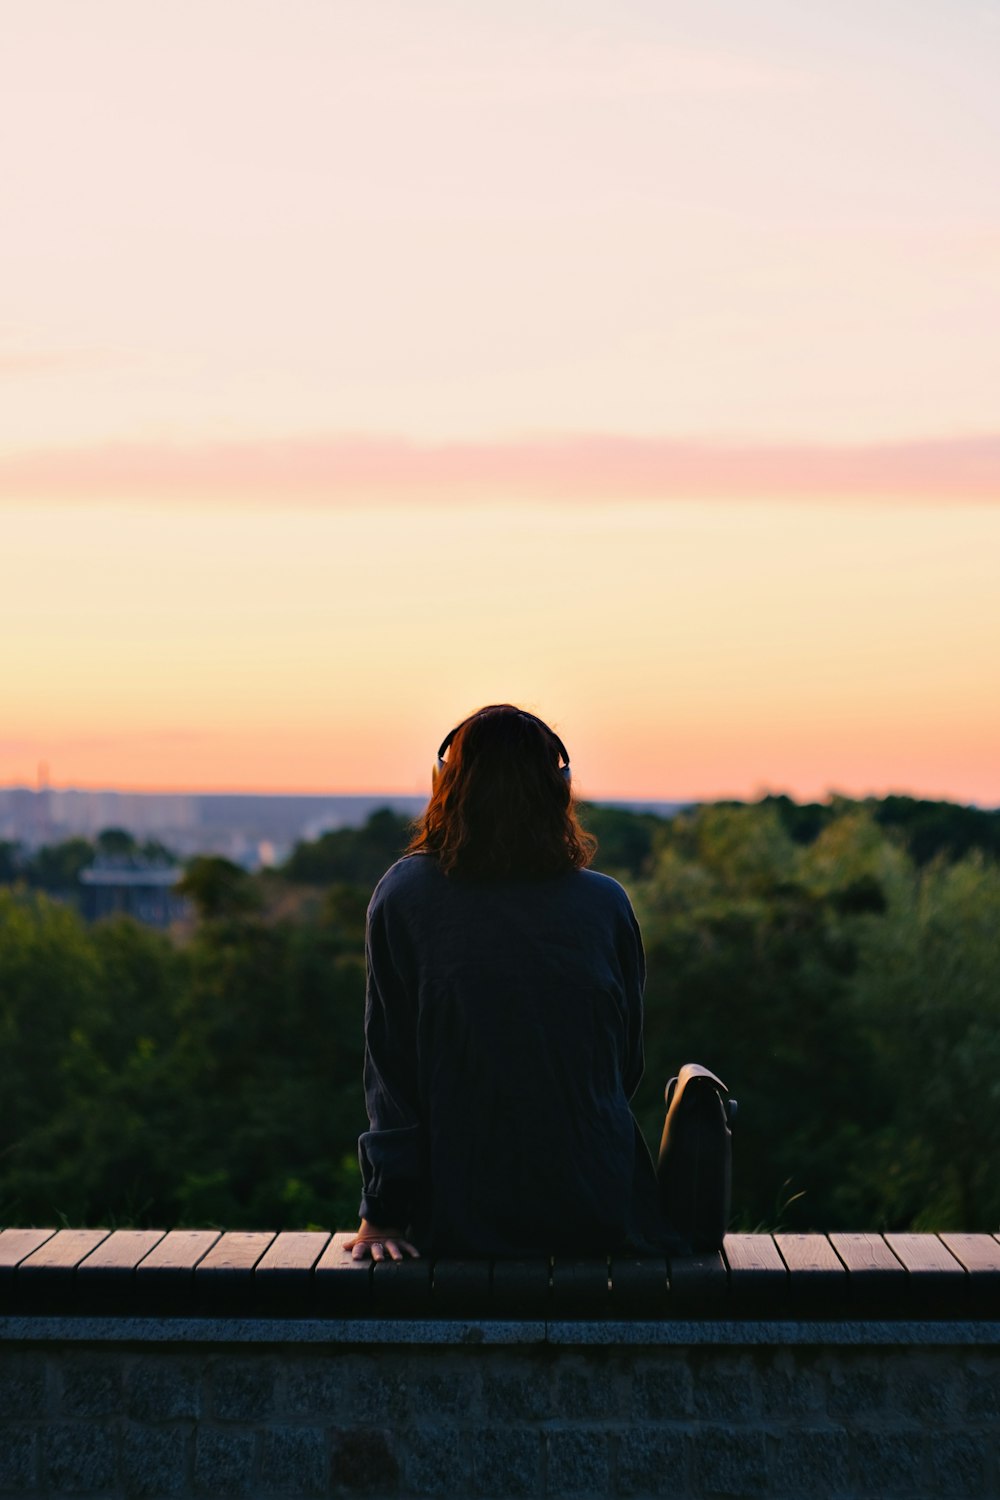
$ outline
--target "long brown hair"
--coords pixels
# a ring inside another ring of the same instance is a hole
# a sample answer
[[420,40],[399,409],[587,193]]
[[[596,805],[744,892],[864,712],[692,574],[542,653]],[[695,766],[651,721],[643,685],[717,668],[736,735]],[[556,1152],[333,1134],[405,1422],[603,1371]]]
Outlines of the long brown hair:
[[490,705],[467,718],[453,733],[443,768],[437,772],[431,799],[406,852],[433,854],[446,874],[475,879],[541,878],[588,866],[596,851],[596,840],[582,828],[576,816],[570,783],[560,766],[561,741],[542,721],[510,704]]

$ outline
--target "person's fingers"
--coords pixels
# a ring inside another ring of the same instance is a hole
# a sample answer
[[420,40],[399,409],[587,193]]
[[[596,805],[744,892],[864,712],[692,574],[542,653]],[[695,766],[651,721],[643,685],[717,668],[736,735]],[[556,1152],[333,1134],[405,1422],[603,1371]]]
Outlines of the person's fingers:
[[420,1253],[412,1243],[402,1239],[385,1240],[385,1245],[390,1257],[398,1262],[408,1256],[414,1258],[420,1258]]
[[420,1258],[420,1252],[412,1243],[403,1239],[379,1239],[356,1236],[344,1244],[345,1250],[350,1250],[354,1260],[362,1260],[370,1256],[373,1261],[381,1261],[387,1258],[400,1262],[405,1256]]

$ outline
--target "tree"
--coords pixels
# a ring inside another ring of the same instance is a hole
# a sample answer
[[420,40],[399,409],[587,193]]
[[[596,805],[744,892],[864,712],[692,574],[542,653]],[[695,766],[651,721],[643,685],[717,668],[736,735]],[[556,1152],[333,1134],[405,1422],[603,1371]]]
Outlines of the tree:
[[0,885],[11,884],[23,876],[25,868],[24,854],[21,846],[18,842],[12,841],[0,840]]
[[76,891],[80,871],[92,863],[95,855],[94,846],[87,840],[80,837],[75,837],[58,844],[37,849],[28,863],[26,870],[29,883],[51,892]]
[[412,825],[409,819],[386,808],[373,811],[362,828],[342,828],[324,834],[314,842],[299,842],[282,870],[287,879],[309,884],[330,884],[340,882],[361,883],[372,887],[392,863],[401,856],[408,842]]
[[194,904],[202,920],[235,917],[256,910],[261,901],[250,876],[239,866],[220,856],[198,856],[188,862],[184,874],[174,887],[178,893],[189,898]]
[[138,847],[135,839],[129,831],[121,828],[109,827],[101,831],[97,836],[96,845],[98,855],[117,857],[129,856],[135,853]]

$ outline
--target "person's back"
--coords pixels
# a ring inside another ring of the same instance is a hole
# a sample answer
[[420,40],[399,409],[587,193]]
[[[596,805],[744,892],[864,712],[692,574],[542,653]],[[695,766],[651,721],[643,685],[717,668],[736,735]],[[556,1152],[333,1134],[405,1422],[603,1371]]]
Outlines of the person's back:
[[646,1250],[671,1244],[659,1202],[652,1164],[627,1102],[641,1078],[644,963],[640,934],[626,894],[615,881],[587,870],[596,842],[580,828],[573,809],[568,752],[559,737],[535,716],[507,704],[483,709],[452,731],[439,749],[433,794],[410,851],[382,878],[368,915],[365,1085],[370,1128],[358,1141],[364,1194],[355,1253],[380,1257],[424,1249],[496,1256],[555,1252],[602,1253],[627,1243]]
[[[372,1119],[392,1121],[387,1132],[371,1131],[361,1138],[362,1157],[372,1181],[402,1184],[397,1192],[366,1194],[365,1217],[377,1223],[407,1221],[420,1248],[509,1256],[543,1249],[602,1252],[627,1242],[645,1244],[651,1235],[652,1169],[627,1102],[642,1074],[642,948],[628,898],[616,881],[582,869],[539,880],[465,881],[444,875],[434,857],[417,854],[395,864],[375,891],[369,917],[368,1102]],[[407,1102],[415,1117],[408,1127],[400,1123]],[[637,1173],[641,1203],[635,1204]]]

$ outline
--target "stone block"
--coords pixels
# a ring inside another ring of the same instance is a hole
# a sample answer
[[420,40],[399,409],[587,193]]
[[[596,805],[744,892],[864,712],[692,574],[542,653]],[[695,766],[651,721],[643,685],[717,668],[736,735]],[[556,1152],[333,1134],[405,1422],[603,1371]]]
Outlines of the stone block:
[[549,1430],[545,1436],[547,1473],[547,1493],[556,1496],[591,1495],[606,1495],[609,1491],[609,1438],[603,1431],[571,1430]]
[[653,1363],[640,1365],[633,1374],[631,1392],[630,1415],[637,1419],[658,1422],[679,1420],[689,1416],[693,1410],[693,1385],[692,1374],[683,1354],[673,1351],[666,1351]]
[[480,1388],[480,1374],[473,1362],[438,1372],[419,1370],[407,1383],[410,1416],[419,1422],[453,1422],[456,1418],[472,1416],[479,1410]]
[[343,1421],[351,1411],[351,1394],[347,1372],[348,1361],[336,1357],[328,1358],[321,1357],[314,1359],[291,1359],[285,1370],[285,1395],[284,1410],[289,1416],[306,1417],[324,1417],[332,1421]]
[[118,1354],[69,1354],[61,1362],[59,1373],[60,1397],[60,1410],[64,1416],[97,1417],[122,1414],[123,1406],[122,1384],[123,1362]]
[[264,1491],[302,1496],[325,1493],[327,1489],[329,1464],[326,1437],[322,1430],[307,1427],[277,1426],[264,1431],[261,1436],[260,1480]]
[[158,1427],[130,1425],[123,1430],[121,1442],[121,1470],[125,1492],[130,1496],[172,1495],[186,1487],[186,1450],[190,1434],[182,1427]]
[[476,1493],[485,1496],[535,1496],[541,1493],[540,1469],[541,1465],[541,1439],[537,1428],[499,1428],[486,1430],[473,1434],[471,1439],[473,1479]]
[[212,1403],[215,1416],[223,1421],[254,1422],[271,1417],[275,1408],[276,1365],[271,1360],[237,1359],[221,1358],[214,1362],[211,1369]]
[[953,1422],[960,1403],[958,1371],[935,1361],[922,1366],[913,1361],[891,1366],[888,1397],[889,1408],[895,1413],[927,1427],[946,1426]]
[[632,1427],[622,1433],[618,1443],[617,1491],[624,1495],[682,1496],[688,1494],[688,1438],[679,1430]]
[[202,1412],[202,1368],[197,1362],[170,1357],[143,1356],[133,1366],[127,1382],[128,1414],[139,1421],[159,1421],[187,1417],[199,1417]]
[[117,1466],[117,1434],[112,1427],[81,1423],[77,1424],[54,1424],[45,1431],[43,1441],[44,1469],[49,1490],[58,1494],[85,1493],[109,1489],[115,1485]]
[[756,1368],[757,1384],[761,1412],[764,1417],[784,1419],[801,1417],[809,1414],[822,1412],[825,1405],[824,1385],[817,1371],[811,1363],[800,1362],[786,1351],[780,1350],[758,1360]]
[[830,1370],[827,1388],[827,1413],[837,1419],[854,1418],[866,1419],[877,1416],[884,1408],[887,1391],[887,1381],[881,1365],[872,1364],[841,1367],[836,1365]]
[[41,1356],[32,1354],[8,1354],[5,1350],[0,1365],[0,1417],[5,1419],[42,1417],[46,1412],[46,1372],[44,1360]]
[[718,1427],[706,1427],[697,1432],[695,1438],[695,1472],[698,1485],[705,1494],[726,1496],[734,1500],[766,1494],[768,1488],[765,1438],[763,1432],[750,1429],[736,1430]]
[[0,1490],[22,1494],[35,1490],[37,1481],[37,1448],[35,1432],[29,1429],[18,1429],[5,1426],[0,1431]]
[[392,1434],[382,1430],[337,1430],[333,1435],[331,1466],[331,1476],[334,1492],[352,1495],[391,1495],[397,1491],[399,1478],[399,1464],[394,1451]]
[[195,1492],[200,1495],[238,1497],[250,1495],[253,1489],[254,1433],[234,1430],[219,1430],[199,1426],[195,1440],[194,1477]]
[[986,1478],[991,1462],[990,1442],[984,1435],[970,1434],[932,1433],[928,1439],[929,1477],[929,1490],[936,1497],[980,1497],[991,1492]]
[[850,1486],[850,1442],[846,1431],[836,1428],[785,1430],[778,1439],[772,1465],[772,1486],[779,1493],[789,1493],[795,1496],[828,1494],[848,1490]]
[[344,1361],[343,1411],[353,1425],[396,1425],[405,1409],[407,1394],[407,1380],[402,1370],[390,1356],[352,1358]]
[[454,1429],[443,1428],[439,1429],[410,1428],[400,1435],[405,1487],[417,1495],[465,1495],[471,1491],[471,1465],[463,1435]]
[[992,1361],[978,1359],[969,1364],[965,1371],[964,1380],[965,1409],[968,1417],[975,1421],[994,1421],[1000,1418],[1000,1365]]
[[913,1496],[921,1491],[924,1464],[923,1435],[918,1432],[859,1432],[854,1435],[854,1447],[856,1471],[868,1491],[879,1496]]
[[699,1356],[694,1363],[693,1376],[694,1414],[706,1422],[739,1422],[751,1420],[756,1416],[759,1402],[755,1369],[750,1359],[744,1356],[720,1356],[713,1351],[711,1357]]
[[506,1359],[501,1367],[486,1368],[483,1373],[482,1387],[484,1408],[489,1420],[497,1422],[543,1421],[553,1414],[551,1383],[551,1369],[548,1360]]
[[585,1421],[608,1421],[618,1417],[622,1405],[621,1378],[616,1363],[575,1360],[568,1364],[560,1367],[555,1382],[555,1408],[561,1418],[573,1423]]

